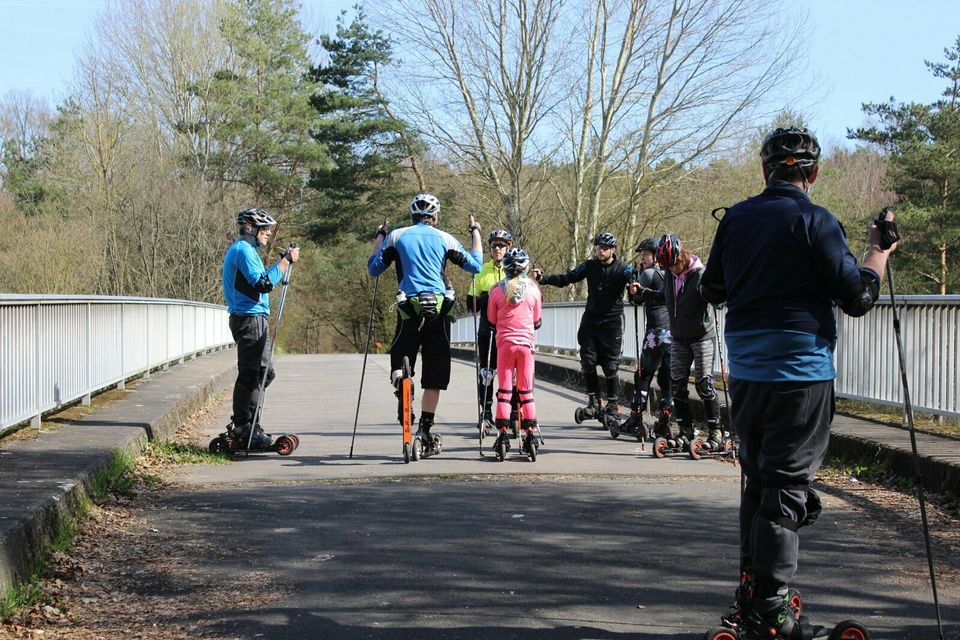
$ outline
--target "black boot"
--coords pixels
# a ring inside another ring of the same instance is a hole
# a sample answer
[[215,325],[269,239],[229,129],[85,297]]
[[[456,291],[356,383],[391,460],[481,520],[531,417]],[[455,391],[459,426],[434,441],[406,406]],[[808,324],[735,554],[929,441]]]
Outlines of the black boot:
[[509,430],[511,422],[507,419],[497,418],[495,423],[498,433],[498,435],[494,442],[492,449],[497,452],[498,445],[503,441],[505,442],[506,449],[510,450],[510,441],[511,439]]

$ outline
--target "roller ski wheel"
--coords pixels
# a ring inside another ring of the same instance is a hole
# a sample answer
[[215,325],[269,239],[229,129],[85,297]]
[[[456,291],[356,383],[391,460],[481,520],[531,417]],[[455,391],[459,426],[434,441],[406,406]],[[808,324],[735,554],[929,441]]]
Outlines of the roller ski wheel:
[[869,640],[870,636],[869,632],[863,625],[856,621],[852,620],[847,620],[838,623],[830,633],[829,640]]
[[417,462],[423,457],[423,446],[422,442],[419,438],[415,438],[412,443],[412,455],[411,457],[412,461]]
[[208,446],[209,453],[218,454],[229,453],[229,446],[227,441],[223,436],[219,436],[213,439],[212,439]]
[[727,627],[718,627],[707,632],[704,640],[742,640],[742,636],[735,630]]
[[669,449],[668,443],[666,439],[662,437],[657,437],[654,442],[652,449],[652,453],[653,457],[658,458],[665,458]]
[[617,439],[621,433],[620,428],[619,421],[615,419],[607,419],[607,427],[609,431],[610,435],[613,439]]
[[402,453],[404,463],[406,464],[410,462],[412,458],[412,445],[408,443],[404,443]]
[[577,408],[574,413],[574,420],[577,425],[579,425],[583,423],[585,417],[583,408]]
[[507,453],[510,448],[509,437],[506,431],[499,432],[499,434],[494,444],[494,449],[498,461],[503,462],[506,458]]
[[536,435],[532,432],[528,432],[524,438],[523,445],[521,451],[527,455],[532,463],[537,460],[539,443]]
[[798,621],[803,611],[803,605],[802,596],[799,590],[795,589],[790,589],[787,596],[787,602],[795,617]]
[[288,435],[281,435],[276,440],[273,446],[278,454],[282,456],[287,456],[293,453],[293,452],[297,447],[297,441],[292,437]]
[[696,460],[700,460],[704,452],[705,448],[703,440],[699,438],[697,438],[690,442],[688,449],[688,454],[691,459]]

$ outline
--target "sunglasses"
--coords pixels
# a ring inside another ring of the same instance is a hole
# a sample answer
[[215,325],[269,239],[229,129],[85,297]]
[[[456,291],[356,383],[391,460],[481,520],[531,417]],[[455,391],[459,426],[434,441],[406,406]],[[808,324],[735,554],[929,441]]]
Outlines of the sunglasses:
[[495,242],[490,245],[492,249],[499,249],[508,248],[509,246],[508,244],[499,242]]

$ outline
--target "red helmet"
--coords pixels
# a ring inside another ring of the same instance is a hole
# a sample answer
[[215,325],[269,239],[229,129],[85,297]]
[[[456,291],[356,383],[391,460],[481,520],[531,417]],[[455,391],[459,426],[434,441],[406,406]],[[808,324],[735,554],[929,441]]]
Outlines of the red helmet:
[[678,236],[671,234],[665,234],[660,237],[657,246],[655,256],[657,264],[662,268],[667,269],[677,263],[682,248],[682,244]]

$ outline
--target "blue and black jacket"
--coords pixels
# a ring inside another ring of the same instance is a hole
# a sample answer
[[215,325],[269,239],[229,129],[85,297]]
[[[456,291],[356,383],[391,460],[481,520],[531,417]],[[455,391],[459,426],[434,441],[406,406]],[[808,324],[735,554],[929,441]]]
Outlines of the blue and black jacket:
[[834,303],[850,316],[865,315],[879,296],[880,277],[874,271],[859,266],[849,249],[842,224],[826,209],[811,202],[805,191],[790,183],[773,180],[762,193],[730,207],[720,223],[700,286],[701,295],[712,304],[727,303],[725,335],[728,344],[731,377],[755,381],[828,381],[836,377],[832,356],[837,337]]
[[281,279],[282,273],[278,263],[267,269],[253,243],[246,237],[240,237],[230,246],[225,255],[222,270],[222,281],[224,295],[230,314],[250,316],[270,314],[269,299],[269,293]]
[[371,276],[378,276],[396,261],[398,287],[409,298],[421,293],[443,294],[446,290],[445,277],[446,261],[451,262],[471,274],[479,273],[482,267],[482,252],[467,252],[458,240],[449,233],[439,230],[424,221],[415,225],[396,229],[389,233],[379,251],[368,259],[368,271]]

